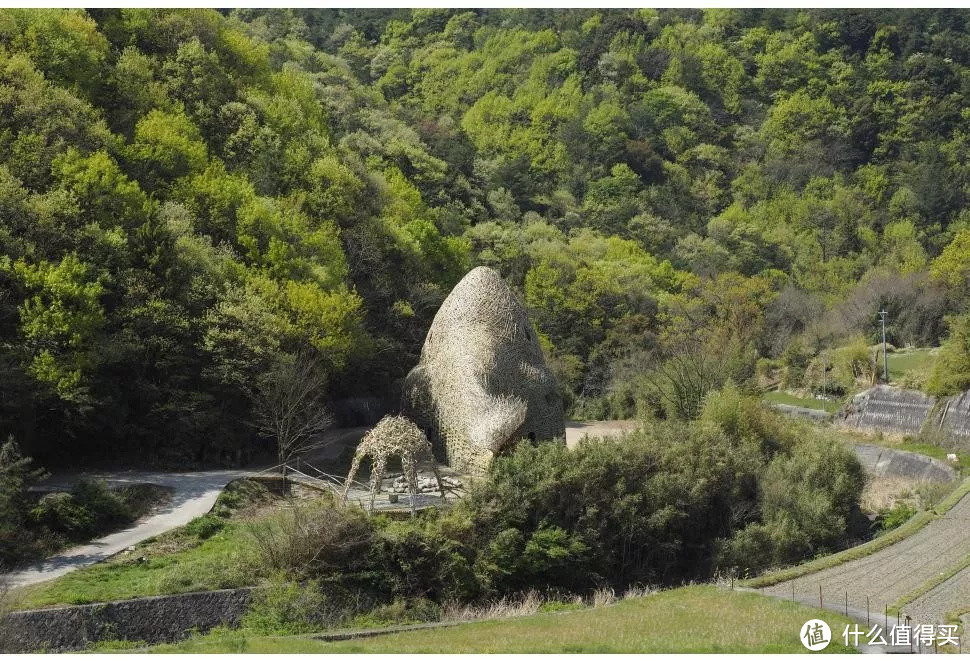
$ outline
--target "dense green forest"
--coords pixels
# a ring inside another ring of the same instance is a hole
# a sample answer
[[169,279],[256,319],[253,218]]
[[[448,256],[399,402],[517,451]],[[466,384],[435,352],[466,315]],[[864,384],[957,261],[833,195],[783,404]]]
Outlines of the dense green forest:
[[338,418],[377,401],[393,407],[437,307],[457,280],[476,263],[496,267],[524,298],[572,415],[695,417],[705,392],[727,382],[752,385],[762,367],[782,370],[788,383],[808,381],[837,392],[841,368],[855,375],[878,331],[876,311],[886,308],[892,344],[946,345],[928,387],[940,393],[970,387],[970,320],[963,315],[970,281],[970,169],[966,158],[970,132],[970,13],[956,10],[235,10],[0,10],[0,431],[47,465],[114,459],[151,464],[242,462],[260,443],[252,421],[261,378],[289,357],[314,355]]

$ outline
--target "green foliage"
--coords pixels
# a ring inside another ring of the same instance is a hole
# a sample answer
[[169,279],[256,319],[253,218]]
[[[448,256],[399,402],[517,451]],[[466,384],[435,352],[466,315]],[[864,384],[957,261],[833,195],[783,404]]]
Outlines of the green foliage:
[[655,424],[619,441],[587,442],[572,451],[553,445],[521,445],[512,455],[498,460],[487,482],[474,490],[469,500],[477,558],[474,565],[487,591],[509,592],[537,586],[584,592],[603,582],[620,587],[635,583],[668,583],[709,576],[715,567],[753,569],[844,546],[858,523],[858,502],[865,479],[860,464],[841,444],[797,429],[731,387],[708,397],[701,417],[697,422]]
[[213,512],[221,516],[225,516],[247,506],[263,503],[270,498],[269,490],[257,480],[241,479],[230,482],[219,495],[213,507]]
[[722,547],[722,562],[746,572],[759,570],[770,566],[787,564],[842,547],[859,532],[860,520],[858,505],[865,478],[862,468],[855,456],[839,442],[827,439],[809,438],[792,451],[792,455],[775,457],[768,466],[761,484],[761,521],[747,526]]
[[949,336],[941,346],[929,378],[927,382],[927,390],[934,395],[941,396],[951,395],[970,388],[970,315],[965,314],[949,318],[948,322],[950,330]]
[[968,258],[970,258],[970,230],[965,229],[958,232],[937,258],[932,262],[931,273],[935,279],[941,281],[960,292],[965,292],[970,283],[970,266],[968,266]]
[[47,492],[38,498],[27,493],[31,484],[47,476],[43,470],[30,467],[32,460],[22,455],[16,442],[11,438],[0,447],[0,566],[12,567],[52,553],[71,542],[82,542],[128,524],[144,514],[167,496],[166,490],[153,485],[132,485],[119,490],[111,490],[104,481],[81,480],[74,484],[69,492]]
[[133,162],[150,190],[155,190],[168,181],[199,172],[204,169],[207,158],[207,149],[198,130],[184,114],[172,114],[157,110],[152,110],[139,121],[135,128],[134,138],[129,150],[129,157]]
[[240,626],[257,634],[270,635],[288,635],[319,630],[326,624],[327,600],[317,583],[312,581],[299,583],[276,577],[255,590],[249,608],[240,621]]
[[109,49],[109,43],[99,31],[96,23],[84,11],[30,10],[7,10],[4,24],[0,31],[0,39],[13,50],[27,53],[37,66],[56,82],[71,87],[75,86],[86,92],[92,92],[103,84],[100,79]]
[[27,372],[40,382],[50,385],[61,398],[70,399],[79,397],[79,389],[83,388],[82,376],[96,362],[97,344],[105,319],[100,300],[103,290],[101,283],[91,278],[92,269],[70,253],[56,265],[45,262],[36,265],[30,264],[22,259],[8,266],[11,275],[18,279],[29,294],[19,308],[24,346],[30,357]]
[[904,502],[898,502],[891,508],[884,509],[879,512],[874,523],[880,531],[888,531],[897,528],[903,524],[916,514],[916,509],[910,505]]
[[411,598],[423,598],[439,601],[466,601],[479,595],[481,588],[472,568],[471,555],[463,535],[469,524],[462,515],[447,517],[442,521],[421,521],[416,525],[379,520],[366,560],[367,574],[373,577],[374,585],[384,595]]
[[0,565],[9,566],[16,563],[30,553],[31,540],[26,526],[29,516],[29,500],[27,492],[30,485],[44,476],[43,469],[31,468],[32,458],[23,456],[18,445],[10,436],[0,447]]
[[185,531],[189,534],[197,537],[203,540],[209,538],[220,531],[225,527],[225,520],[213,514],[207,514],[195,518],[185,525]]
[[0,434],[16,433],[27,451],[48,463],[62,457],[66,438],[79,459],[130,458],[149,463],[241,464],[260,447],[252,422],[255,378],[276,362],[311,350],[329,370],[325,398],[395,397],[444,295],[472,265],[495,266],[528,305],[571,415],[696,417],[706,392],[731,380],[745,390],[753,387],[757,360],[783,358],[783,385],[848,393],[866,381],[856,356],[826,368],[826,350],[875,341],[875,311],[888,309],[890,338],[896,345],[939,342],[945,314],[959,313],[966,294],[967,170],[962,49],[967,18],[946,10],[882,10],[865,15],[807,9],[772,12],[649,12],[590,8],[564,12],[434,10],[367,12],[336,10],[5,10],[0,13],[0,341],[11,359],[0,371]]
[[367,549],[372,533],[372,526],[361,511],[338,507],[331,498],[307,505],[295,505],[291,508],[280,510],[271,517],[252,522],[246,527],[258,553],[260,566],[268,573],[294,573],[299,577],[327,574],[336,570],[353,571],[362,563],[361,554]]
[[124,500],[117,494],[111,491],[104,482],[81,480],[73,486],[70,493],[53,493],[45,495],[31,511],[32,520],[54,532],[66,536],[69,540],[81,541],[133,519],[132,514]]

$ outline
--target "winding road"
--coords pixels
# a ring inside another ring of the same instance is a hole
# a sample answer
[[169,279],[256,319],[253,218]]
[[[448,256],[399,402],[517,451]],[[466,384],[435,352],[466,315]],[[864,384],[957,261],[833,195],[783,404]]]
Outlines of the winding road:
[[[170,501],[125,529],[67,550],[28,567],[0,576],[0,581],[13,588],[56,578],[69,572],[104,560],[142,541],[181,526],[209,511],[225,486],[235,479],[267,473],[270,469],[219,470],[175,473],[143,471],[88,472],[71,474],[59,474],[39,483],[37,487],[44,490],[68,490],[80,478],[103,480],[113,487],[148,483],[171,488],[173,493]],[[337,428],[328,433],[321,447],[301,459],[314,461],[336,457],[348,445],[356,445],[368,427]]]
[[[136,472],[85,473],[83,477],[104,480],[112,487],[149,483],[171,488],[173,492],[171,500],[155,512],[139,520],[129,527],[83,545],[70,549],[24,569],[0,576],[11,588],[53,579],[74,570],[103,560],[139,542],[185,524],[210,510],[224,487],[232,480],[251,475],[256,472],[244,470],[220,470],[182,473]],[[50,479],[39,486],[45,489],[68,489],[81,475],[65,476]]]

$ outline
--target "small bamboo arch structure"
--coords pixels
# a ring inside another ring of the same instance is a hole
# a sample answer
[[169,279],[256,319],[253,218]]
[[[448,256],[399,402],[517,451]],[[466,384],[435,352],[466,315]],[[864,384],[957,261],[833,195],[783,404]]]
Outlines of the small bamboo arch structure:
[[410,420],[403,416],[385,416],[376,426],[365,435],[358,446],[342,492],[342,501],[346,503],[350,487],[364,457],[370,456],[373,463],[370,482],[370,499],[368,512],[373,513],[375,498],[384,478],[387,462],[390,457],[396,455],[401,458],[402,467],[411,498],[410,502],[412,518],[415,513],[415,502],[418,491],[417,472],[418,462],[429,461],[436,479],[442,501],[446,498],[443,483],[432,453],[431,444],[426,435]]

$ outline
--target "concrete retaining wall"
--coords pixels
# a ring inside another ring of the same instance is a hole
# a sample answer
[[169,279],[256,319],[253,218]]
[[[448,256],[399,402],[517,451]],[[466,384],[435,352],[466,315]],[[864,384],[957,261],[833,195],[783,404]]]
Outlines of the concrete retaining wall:
[[935,429],[954,436],[970,437],[970,390],[952,397],[945,401],[939,413],[939,417],[935,424]]
[[868,473],[878,477],[903,477],[923,482],[949,482],[957,478],[957,471],[943,462],[933,458],[910,452],[897,450],[868,444],[854,444],[853,450]]
[[108,640],[144,641],[150,643],[172,642],[185,638],[193,628],[203,633],[220,624],[236,625],[248,606],[252,588],[242,588],[135,599],[123,601],[9,613],[0,625],[0,653],[22,653],[38,651],[59,652],[84,649],[89,643]]
[[937,399],[921,392],[880,385],[867,390],[855,396],[852,401],[836,418],[836,423],[872,432],[879,432],[898,435],[918,435],[921,431],[938,432],[955,437],[970,437],[970,390],[936,403]]
[[918,434],[931,413],[936,402],[935,398],[919,392],[880,385],[869,389],[855,396],[843,412],[841,424],[868,431],[904,435],[914,435]]
[[826,411],[822,410],[779,403],[772,403],[770,406],[777,411],[788,416],[799,418],[805,418],[817,422],[828,422],[832,420],[833,415]]

